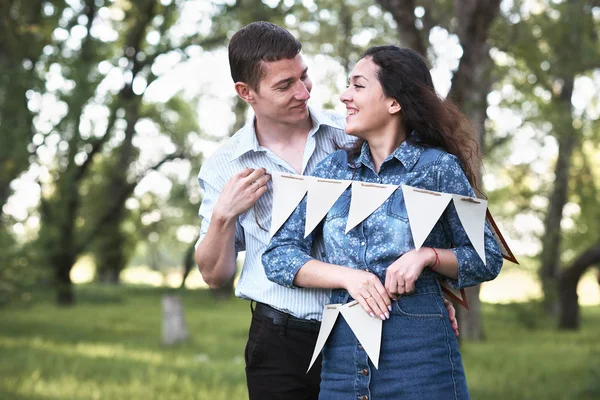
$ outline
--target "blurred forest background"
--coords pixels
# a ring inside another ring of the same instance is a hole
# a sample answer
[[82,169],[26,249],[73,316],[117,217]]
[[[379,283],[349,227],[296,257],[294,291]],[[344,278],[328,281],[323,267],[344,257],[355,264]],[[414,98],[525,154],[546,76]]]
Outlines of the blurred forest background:
[[[245,104],[237,99],[229,78],[225,48],[232,33],[252,21],[267,20],[285,27],[300,39],[314,85],[312,106],[340,110],[338,99],[349,71],[362,51],[371,45],[391,43],[413,48],[428,57],[439,93],[457,102],[475,126],[485,162],[481,175],[493,215],[521,265],[506,263],[498,282],[469,289],[470,312],[460,311],[461,337],[473,398],[600,398],[600,123],[600,0],[7,0],[0,0],[0,352],[0,396],[7,399],[186,398],[244,398],[243,349],[249,318],[246,302],[231,299],[233,284],[217,292],[210,292],[195,269],[192,252],[200,224],[198,213],[201,196],[196,177],[203,160],[250,116]],[[176,292],[183,300],[192,339],[171,349],[160,345],[161,295]]]

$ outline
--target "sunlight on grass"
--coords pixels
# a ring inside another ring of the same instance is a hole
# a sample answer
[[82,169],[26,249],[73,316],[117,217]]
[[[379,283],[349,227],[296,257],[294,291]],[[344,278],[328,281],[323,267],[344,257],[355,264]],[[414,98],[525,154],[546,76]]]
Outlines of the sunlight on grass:
[[[97,285],[77,286],[78,306],[61,310],[53,304],[52,293],[35,293],[33,303],[27,307],[0,308],[0,396],[1,400],[108,399],[144,400],[149,399],[193,399],[240,400],[247,399],[243,356],[250,316],[248,303],[237,299],[217,303],[205,290],[175,292],[182,298],[186,319],[191,336],[188,342],[171,347],[161,346],[161,297],[168,289],[131,286],[114,287]],[[554,322],[541,317],[536,305],[526,303],[505,305],[484,304],[484,321],[487,340],[481,343],[464,343],[462,351],[472,399],[507,399],[532,400],[593,399],[600,398],[600,385],[593,383],[600,372],[600,344],[597,339],[600,328],[600,310],[596,307],[583,308],[582,330],[578,332],[559,332],[554,329]]]

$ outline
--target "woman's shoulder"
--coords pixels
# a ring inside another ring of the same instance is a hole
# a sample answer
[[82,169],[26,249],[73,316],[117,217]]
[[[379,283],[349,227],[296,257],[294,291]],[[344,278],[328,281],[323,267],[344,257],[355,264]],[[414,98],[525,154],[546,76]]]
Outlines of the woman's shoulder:
[[442,149],[433,147],[425,147],[420,157],[418,162],[418,166],[429,167],[434,166],[434,167],[443,169],[448,168],[457,168],[462,169],[462,165],[459,159],[454,155]]
[[317,177],[334,179],[341,178],[345,175],[348,169],[348,153],[342,149],[332,152],[318,164],[312,174],[312,175]]

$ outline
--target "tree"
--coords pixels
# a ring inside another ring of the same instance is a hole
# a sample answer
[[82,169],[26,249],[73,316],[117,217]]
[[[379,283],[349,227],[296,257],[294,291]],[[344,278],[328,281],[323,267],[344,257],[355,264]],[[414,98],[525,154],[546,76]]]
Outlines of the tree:
[[[43,193],[40,209],[42,226],[39,237],[58,286],[57,299],[59,304],[73,304],[74,298],[70,276],[71,269],[78,256],[101,236],[104,244],[98,242],[96,248],[114,248],[114,252],[102,253],[101,264],[115,262],[115,269],[121,269],[126,259],[122,246],[125,242],[121,225],[127,214],[125,203],[141,180],[151,171],[157,170],[170,161],[184,156],[184,138],[196,127],[194,118],[182,125],[177,113],[186,108],[173,99],[163,110],[169,117],[171,130],[166,130],[162,115],[156,115],[156,108],[143,99],[145,91],[158,77],[153,68],[155,62],[163,55],[174,52],[182,59],[187,58],[186,48],[198,44],[188,36],[178,37],[166,34],[177,21],[179,9],[185,2],[146,1],[111,3],[89,0],[76,7],[66,8],[61,19],[70,31],[55,36],[53,56],[44,61],[46,68],[58,67],[59,75],[64,81],[73,83],[55,91],[57,98],[65,107],[66,113],[45,136],[57,139],[56,163],[50,166],[51,180],[41,182]],[[172,146],[156,159],[142,164],[136,160],[137,149],[135,139],[141,135],[139,124],[145,121],[170,138]],[[104,191],[93,203],[94,211],[87,215],[81,212],[90,199],[84,198],[86,183],[88,188],[94,184],[103,185]],[[95,24],[101,24],[99,12],[106,16],[112,10],[115,17],[109,20],[109,26],[117,35],[111,40],[95,32]],[[116,72],[123,83],[119,90],[104,88],[111,72]],[[108,273],[113,281],[118,274],[105,268]],[[106,119],[98,118],[97,113],[106,115]],[[67,30],[60,25],[56,30]],[[103,168],[93,168],[101,164]],[[191,116],[182,112],[182,116]]]
[[11,193],[10,183],[29,167],[29,156],[34,134],[33,123],[34,113],[27,107],[31,97],[30,89],[39,89],[44,83],[37,74],[36,67],[45,47],[51,40],[51,33],[57,22],[57,12],[66,6],[63,1],[42,2],[35,0],[19,0],[0,3],[0,35],[1,39],[0,44],[0,82],[0,217],[3,213],[2,209]]
[[[540,275],[544,297],[544,308],[551,316],[560,312],[559,325],[564,328],[578,326],[577,284],[581,276],[589,266],[597,262],[594,256],[599,234],[596,229],[586,229],[586,233],[567,232],[561,227],[565,220],[564,211],[567,203],[579,204],[581,214],[589,218],[599,217],[595,211],[597,199],[584,200],[596,194],[593,169],[583,147],[586,140],[598,135],[590,123],[586,121],[585,111],[578,117],[573,105],[573,95],[576,80],[600,67],[600,50],[598,46],[598,23],[592,15],[593,1],[573,0],[559,4],[545,2],[534,12],[522,16],[518,22],[510,26],[511,32],[501,44],[501,48],[514,58],[526,71],[521,82],[515,78],[517,88],[529,98],[537,102],[537,106],[524,113],[528,120],[541,126],[551,124],[549,132],[556,140],[558,152],[553,175],[553,182],[548,184],[548,205],[544,217],[544,232],[542,243]],[[569,268],[561,272],[560,264],[569,260],[574,260]],[[578,222],[579,227],[588,226],[588,222],[580,218]],[[574,174],[574,162],[581,164],[578,172]]]

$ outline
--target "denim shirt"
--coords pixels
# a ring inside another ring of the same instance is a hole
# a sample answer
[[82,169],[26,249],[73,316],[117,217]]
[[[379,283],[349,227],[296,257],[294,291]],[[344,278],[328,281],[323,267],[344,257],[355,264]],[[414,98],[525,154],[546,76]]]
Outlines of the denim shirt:
[[[287,287],[294,287],[293,280],[298,270],[311,259],[310,250],[312,242],[316,235],[323,235],[325,250],[322,258],[325,262],[373,272],[384,282],[387,268],[402,255],[415,248],[409,224],[408,216],[402,192],[399,188],[374,212],[361,223],[346,234],[345,230],[351,199],[351,186],[340,197],[317,228],[307,238],[303,238],[306,208],[306,197],[300,204],[283,226],[273,237],[263,256],[263,263],[268,279]],[[439,149],[427,148],[405,141],[381,164],[380,171],[376,174],[367,142],[362,146],[361,153],[353,162],[343,150],[336,151],[321,162],[313,172],[314,176],[329,179],[354,180],[380,184],[407,185],[427,190],[475,197],[473,189],[469,183],[458,159],[452,155]],[[454,288],[468,287],[496,278],[502,265],[502,255],[487,223],[485,227],[485,247],[487,266],[483,263],[470,241],[451,201],[422,246],[451,249],[458,259],[458,280],[447,279]],[[425,268],[417,282],[441,276],[429,268]]]

